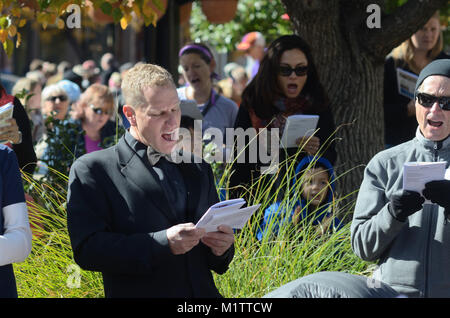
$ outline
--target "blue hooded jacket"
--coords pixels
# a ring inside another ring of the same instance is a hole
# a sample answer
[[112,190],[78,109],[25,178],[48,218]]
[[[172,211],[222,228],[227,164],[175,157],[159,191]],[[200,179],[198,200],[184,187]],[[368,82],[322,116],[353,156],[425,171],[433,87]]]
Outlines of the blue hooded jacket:
[[[297,176],[302,176],[302,171],[310,165],[314,166],[318,164],[324,166],[330,177],[330,186],[328,189],[326,197],[320,207],[317,208],[307,203],[307,201],[302,197],[297,201],[287,216],[286,213],[286,205],[281,206],[281,201],[278,201],[271,205],[265,210],[264,217],[260,228],[257,233],[257,239],[261,241],[264,235],[266,235],[269,229],[275,234],[278,232],[280,223],[284,222],[291,223],[296,209],[299,205],[301,211],[299,221],[312,218],[312,225],[319,225],[325,217],[329,217],[332,213],[329,208],[333,200],[335,189],[335,177],[334,170],[331,164],[326,158],[320,157],[306,156],[300,161],[295,170],[295,174],[291,191],[293,196],[295,190],[298,189],[297,182]],[[334,218],[333,222],[333,226],[337,231],[343,226],[342,222],[337,218]]]

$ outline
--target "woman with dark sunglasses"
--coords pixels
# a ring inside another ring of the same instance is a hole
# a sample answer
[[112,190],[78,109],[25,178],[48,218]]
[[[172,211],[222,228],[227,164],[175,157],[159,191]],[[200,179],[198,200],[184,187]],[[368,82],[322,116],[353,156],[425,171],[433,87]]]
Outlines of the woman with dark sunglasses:
[[[63,140],[69,131],[73,131],[70,127],[68,114],[69,106],[69,99],[67,93],[61,85],[55,84],[47,85],[42,91],[41,96],[41,110],[44,120],[44,131],[41,137],[36,144],[35,149],[38,161],[38,168],[36,172],[38,176],[47,175],[49,166],[63,173],[68,172],[67,166],[71,164],[74,148],[72,144],[76,137],[71,134],[68,140]],[[56,148],[62,147],[65,151]],[[65,168],[61,169],[62,165]]]
[[[78,101],[71,105],[70,116],[68,110],[69,98],[60,85],[55,84],[45,88],[43,92],[43,113],[47,116],[46,123],[47,129],[42,139],[36,146],[36,153],[40,161],[38,175],[53,176],[50,167],[62,173],[68,173],[71,165],[75,159],[84,154],[105,148],[113,144],[116,131],[116,124],[110,120],[114,110],[114,97],[106,86],[99,84],[94,84],[87,88]],[[46,89],[51,90],[51,94],[46,94]]]
[[[301,160],[304,155],[316,155],[326,157],[333,165],[336,159],[336,152],[332,141],[335,130],[335,125],[329,105],[328,99],[320,82],[308,44],[300,37],[296,35],[287,35],[278,38],[270,44],[262,61],[258,72],[243,92],[242,101],[234,127],[246,129],[252,127],[256,129],[266,128],[278,128],[281,139],[287,116],[299,114],[319,115],[318,130],[312,137],[298,136],[297,141],[298,148],[288,148],[286,152],[280,149],[280,163],[288,156],[295,154],[299,148],[303,151],[296,159]],[[235,170],[230,180],[231,186],[243,185],[247,186],[257,177],[261,174],[261,162],[249,163],[248,151],[241,154],[246,156],[246,163],[238,163],[239,157],[234,165]]]
[[76,120],[82,132],[79,138],[80,144],[84,145],[83,149],[85,153],[88,153],[106,148],[108,143],[106,139],[114,137],[116,133],[116,124],[111,120],[114,112],[114,99],[113,95],[107,86],[100,84],[91,84],[81,96],[79,101],[75,104],[71,113],[72,118]]
[[58,120],[62,120],[66,118],[69,108],[69,99],[66,92],[62,86],[56,84],[52,84],[44,88],[41,94],[41,102],[42,112],[45,118],[50,116]]

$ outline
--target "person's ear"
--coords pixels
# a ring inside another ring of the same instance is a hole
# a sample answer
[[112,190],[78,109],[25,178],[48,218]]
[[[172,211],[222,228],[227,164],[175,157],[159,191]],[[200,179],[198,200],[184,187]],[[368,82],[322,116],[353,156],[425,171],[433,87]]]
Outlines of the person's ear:
[[132,106],[128,105],[123,105],[122,110],[123,113],[127,119],[131,126],[136,126],[136,115],[135,110]]
[[210,66],[210,70],[212,74],[214,72],[216,67],[216,63],[215,59],[212,59],[209,65]]

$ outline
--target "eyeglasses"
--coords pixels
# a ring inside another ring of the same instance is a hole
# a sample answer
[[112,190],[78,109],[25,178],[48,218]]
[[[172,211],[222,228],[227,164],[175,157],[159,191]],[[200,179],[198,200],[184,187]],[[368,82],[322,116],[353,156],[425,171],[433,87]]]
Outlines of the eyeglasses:
[[440,108],[447,111],[450,110],[450,96],[440,96],[440,97],[423,93],[417,93],[417,100],[421,106],[428,108],[431,108],[434,104],[437,101]]
[[68,98],[67,96],[63,95],[59,95],[55,96],[51,96],[46,99],[48,101],[56,102],[57,98],[58,99],[62,102],[66,101]]
[[91,104],[89,107],[92,109],[95,114],[101,115],[104,114],[109,115],[112,113],[108,110],[103,110],[102,108],[98,108]]
[[289,77],[294,71],[297,76],[304,76],[306,75],[308,70],[308,66],[299,66],[294,69],[289,66],[280,66],[279,68],[279,72],[281,76]]

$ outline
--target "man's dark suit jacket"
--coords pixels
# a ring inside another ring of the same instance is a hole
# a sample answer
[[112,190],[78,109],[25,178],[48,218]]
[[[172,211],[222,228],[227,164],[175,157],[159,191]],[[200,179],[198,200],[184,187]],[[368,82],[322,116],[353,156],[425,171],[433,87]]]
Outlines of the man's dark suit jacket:
[[218,198],[211,168],[207,163],[180,163],[179,166],[185,182],[187,191],[187,211],[185,219],[179,219],[171,209],[170,205],[155,174],[154,175],[122,136],[116,146],[85,155],[76,160],[70,170],[67,207],[68,229],[76,263],[83,269],[102,272],[106,297],[221,297],[214,283],[211,269],[220,274],[225,272],[234,255],[233,245],[222,257],[215,256],[208,247],[201,242],[185,255],[173,255],[169,247],[166,232],[168,228],[181,223],[191,222],[196,223],[209,206],[217,202]]

